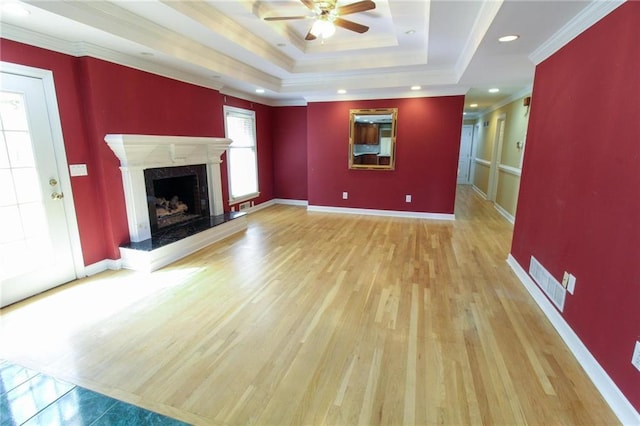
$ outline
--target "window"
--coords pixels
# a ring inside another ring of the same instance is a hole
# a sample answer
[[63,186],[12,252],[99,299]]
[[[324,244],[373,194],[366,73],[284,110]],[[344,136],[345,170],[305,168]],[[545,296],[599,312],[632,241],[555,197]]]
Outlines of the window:
[[229,180],[230,202],[233,203],[252,198],[259,195],[258,188],[257,157],[255,122],[255,112],[228,106],[224,106],[225,128],[226,137],[233,140],[227,152],[227,164]]

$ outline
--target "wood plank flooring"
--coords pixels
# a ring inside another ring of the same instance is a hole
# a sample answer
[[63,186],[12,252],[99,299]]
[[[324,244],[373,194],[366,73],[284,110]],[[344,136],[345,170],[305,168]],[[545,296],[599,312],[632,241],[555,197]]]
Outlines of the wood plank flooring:
[[250,214],[247,232],[211,246],[157,272],[110,271],[78,281],[0,311],[1,357],[108,395],[195,424],[222,425],[373,425],[428,424],[547,425],[618,424],[616,418],[506,263],[513,227],[468,187],[459,187],[455,221],[436,221],[307,212],[305,208],[278,205]]

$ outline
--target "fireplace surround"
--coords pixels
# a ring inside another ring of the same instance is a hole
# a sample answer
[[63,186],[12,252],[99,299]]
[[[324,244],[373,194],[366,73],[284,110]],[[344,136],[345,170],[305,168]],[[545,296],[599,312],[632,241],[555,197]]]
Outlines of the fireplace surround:
[[[220,169],[221,157],[232,141],[226,138],[203,137],[165,136],[126,134],[107,134],[104,139],[119,160],[124,192],[130,240],[133,243],[144,242],[151,239],[153,230],[147,194],[147,186],[145,182],[145,171],[158,168],[168,168],[205,165],[208,205],[201,207],[211,217],[223,217],[222,185]],[[191,253],[205,246],[246,228],[246,217],[235,217],[229,223],[225,222],[208,230],[156,249],[141,252],[127,247],[120,247],[120,251],[123,267],[142,270],[154,270]]]

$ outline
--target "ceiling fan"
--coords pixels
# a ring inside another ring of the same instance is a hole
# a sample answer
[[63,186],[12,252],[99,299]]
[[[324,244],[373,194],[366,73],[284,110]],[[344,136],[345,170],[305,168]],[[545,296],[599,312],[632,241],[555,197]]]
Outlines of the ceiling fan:
[[315,21],[305,38],[308,41],[314,40],[319,36],[326,38],[330,37],[335,31],[335,26],[359,33],[365,33],[370,27],[348,20],[341,18],[343,16],[375,9],[376,5],[372,0],[363,0],[342,6],[336,7],[337,0],[300,0],[309,10],[313,12],[313,15],[264,17],[265,21],[295,20],[300,19],[315,19]]

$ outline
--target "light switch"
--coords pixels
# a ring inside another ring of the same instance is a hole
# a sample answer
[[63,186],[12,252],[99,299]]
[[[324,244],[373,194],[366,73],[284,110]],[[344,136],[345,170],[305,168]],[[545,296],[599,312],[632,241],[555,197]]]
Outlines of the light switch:
[[73,176],[87,176],[88,174],[87,165],[85,164],[71,164],[73,165],[69,165],[70,175]]

